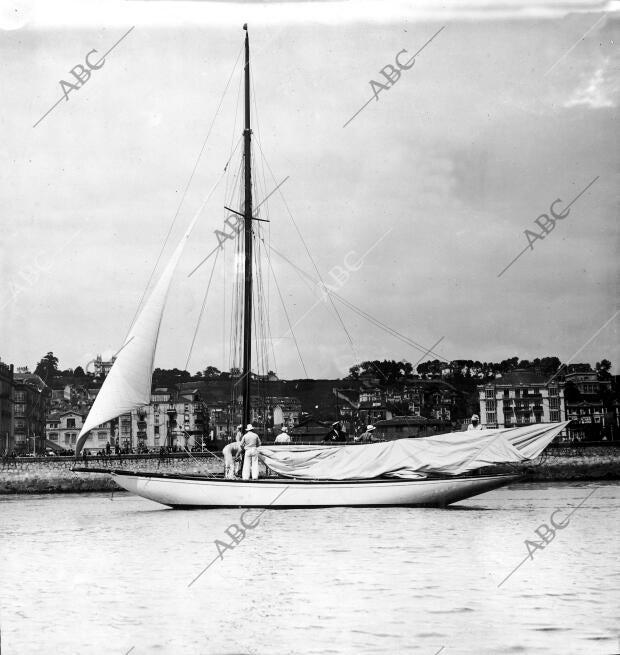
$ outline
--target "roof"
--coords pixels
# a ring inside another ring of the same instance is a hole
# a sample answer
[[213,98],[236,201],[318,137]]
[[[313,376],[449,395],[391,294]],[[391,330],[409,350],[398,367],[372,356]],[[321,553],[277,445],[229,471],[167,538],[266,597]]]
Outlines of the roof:
[[549,379],[536,369],[515,369],[508,372],[491,382],[486,384],[478,385],[480,389],[491,385],[500,386],[536,385],[546,385]]
[[375,428],[384,427],[409,426],[417,426],[433,424],[438,421],[419,416],[404,416],[402,417],[396,417],[391,419],[381,420],[374,423]]
[[80,417],[84,416],[79,411],[75,410],[66,410],[66,411],[50,413],[47,417],[47,421],[52,421],[57,420],[64,416],[69,415],[75,415]]
[[14,381],[16,385],[21,383],[22,384],[34,385],[40,390],[46,389],[46,385],[39,375],[32,373],[14,373]]

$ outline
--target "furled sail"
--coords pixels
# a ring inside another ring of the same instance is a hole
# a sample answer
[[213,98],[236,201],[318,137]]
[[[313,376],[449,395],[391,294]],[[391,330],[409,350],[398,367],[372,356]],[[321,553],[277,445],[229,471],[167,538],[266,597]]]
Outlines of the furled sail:
[[329,479],[333,480],[368,479],[385,476],[415,479],[431,474],[455,475],[493,464],[525,461],[537,457],[544,449],[566,426],[568,422],[533,425],[509,429],[477,430],[436,435],[424,438],[405,439],[361,445],[325,446],[263,446],[259,448],[259,457],[270,469],[283,476],[304,479]]
[[88,436],[90,430],[137,407],[149,404],[154,359],[160,326],[172,277],[200,212],[198,212],[177,246],[170,260],[135,321],[119,353],[94,402],[80,433],[75,452],[77,456],[80,452]]

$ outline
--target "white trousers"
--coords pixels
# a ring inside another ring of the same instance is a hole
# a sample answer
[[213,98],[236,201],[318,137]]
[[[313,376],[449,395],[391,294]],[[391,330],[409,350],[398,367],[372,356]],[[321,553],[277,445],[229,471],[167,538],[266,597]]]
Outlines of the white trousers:
[[258,449],[255,447],[245,449],[245,453],[243,465],[242,478],[247,480],[251,478],[254,479],[259,479],[259,468]]

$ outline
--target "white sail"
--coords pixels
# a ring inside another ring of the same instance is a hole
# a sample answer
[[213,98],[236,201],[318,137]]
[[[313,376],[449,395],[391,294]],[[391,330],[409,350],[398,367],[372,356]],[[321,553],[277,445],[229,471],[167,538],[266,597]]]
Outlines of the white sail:
[[177,246],[170,260],[135,321],[119,353],[94,402],[80,433],[75,452],[77,457],[86,440],[88,431],[135,408],[149,404],[154,359],[160,326],[172,277],[193,228],[200,212],[198,212]]
[[372,479],[380,476],[401,477],[411,479],[424,477],[429,474],[457,475],[486,466],[502,463],[525,461],[537,457],[544,449],[566,426],[568,422],[540,424],[509,429],[477,430],[436,435],[424,438],[406,439],[360,445],[325,446],[321,445],[260,446],[259,457],[269,468],[282,476],[303,479],[348,480]]

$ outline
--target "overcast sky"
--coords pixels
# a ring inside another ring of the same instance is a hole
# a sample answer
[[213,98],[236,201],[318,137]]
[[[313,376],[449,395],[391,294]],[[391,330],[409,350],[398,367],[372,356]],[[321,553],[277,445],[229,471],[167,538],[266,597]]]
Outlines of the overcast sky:
[[[3,13],[0,200],[2,207],[0,358],[4,361],[33,367],[44,353],[53,349],[63,369],[85,363],[97,353],[111,354],[121,346],[243,42],[242,22],[250,23],[253,81],[259,120],[254,132],[277,181],[289,176],[281,190],[322,276],[348,301],[422,345],[446,357],[486,360],[553,355],[576,361],[620,360],[618,303],[619,263],[618,191],[620,187],[617,120],[620,95],[617,14],[539,8],[532,2],[510,11],[467,10],[439,13],[406,3],[303,3],[238,4],[132,2],[49,6],[28,2],[24,10]],[[353,347],[328,302],[276,254],[271,261],[310,377],[335,377],[363,358],[405,358],[414,364],[422,354],[338,304]],[[226,217],[223,182],[207,204],[177,272],[161,331],[156,366],[184,368],[213,259],[188,280],[187,275],[218,242],[214,234]],[[165,251],[167,255],[219,176],[241,131],[233,116],[239,77],[233,79]],[[210,364],[228,369],[230,293],[234,248],[227,245],[218,261],[205,314],[189,364],[192,373]],[[316,273],[279,194],[269,202],[269,242],[314,278]],[[270,282],[270,309],[276,369],[281,378],[304,376],[274,284]],[[86,84],[32,127],[63,94],[59,82],[93,49],[104,52],[135,25]],[[379,72],[403,49],[412,54],[446,25],[391,88],[380,92],[350,124],[342,126],[372,95],[370,80],[386,82]],[[557,199],[556,214],[596,178],[561,221],[499,277],[502,270],[528,245],[524,230],[540,231],[533,222]],[[361,265],[338,283],[329,273],[367,253]],[[266,187],[275,186],[266,171]]]

